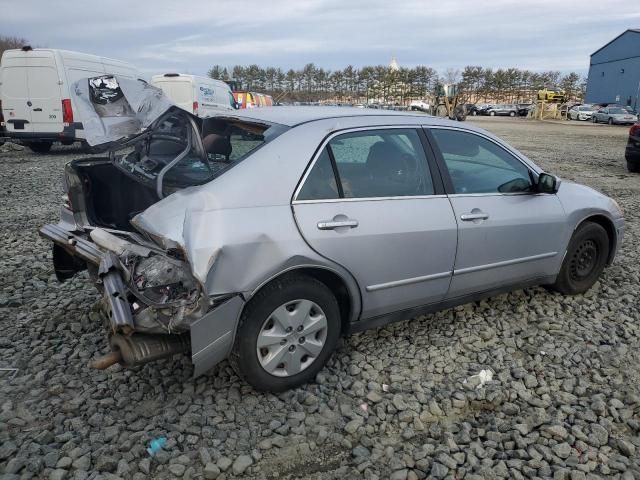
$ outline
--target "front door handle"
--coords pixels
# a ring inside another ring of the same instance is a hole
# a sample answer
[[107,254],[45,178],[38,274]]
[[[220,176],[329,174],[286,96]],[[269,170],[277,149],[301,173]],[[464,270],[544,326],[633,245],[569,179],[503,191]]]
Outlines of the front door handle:
[[463,214],[459,217],[463,221],[488,220],[489,216],[487,213],[481,212],[475,212],[471,213]]
[[344,220],[335,220],[321,221],[317,223],[317,228],[321,230],[331,230],[343,227],[352,228],[356,228],[359,224],[357,220],[353,219],[346,219]]
[[33,111],[38,112],[42,112],[42,108],[34,108]]

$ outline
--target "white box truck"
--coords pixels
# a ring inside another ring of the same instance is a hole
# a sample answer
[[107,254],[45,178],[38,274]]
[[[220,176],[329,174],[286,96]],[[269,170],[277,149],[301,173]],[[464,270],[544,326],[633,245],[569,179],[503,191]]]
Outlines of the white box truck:
[[236,108],[236,103],[229,85],[222,81],[206,77],[175,73],[166,73],[152,76],[151,84],[161,89],[170,100],[177,106],[200,117],[208,117],[218,113]]
[[0,63],[0,109],[5,136],[22,142],[35,152],[44,153],[48,152],[55,141],[67,145],[84,140],[82,123],[74,118],[74,97],[69,90],[75,82],[85,78],[108,74],[135,79],[139,78],[139,73],[136,67],[124,62],[103,57],[76,52],[53,49],[34,49],[26,47],[4,51]]

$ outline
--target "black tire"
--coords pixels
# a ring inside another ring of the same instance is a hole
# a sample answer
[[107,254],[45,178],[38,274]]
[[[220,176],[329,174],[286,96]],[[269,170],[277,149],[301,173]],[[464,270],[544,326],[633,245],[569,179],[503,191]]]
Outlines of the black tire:
[[510,113],[509,111],[509,116],[511,117],[515,117],[516,113],[517,112],[512,111]]
[[497,114],[493,111],[491,111],[490,113],[489,111],[489,116],[494,116]]
[[586,292],[597,280],[605,267],[609,251],[609,238],[607,232],[601,225],[587,221],[582,224],[576,229],[569,243],[560,272],[552,288],[567,296]]
[[[300,274],[289,274],[275,280],[260,290],[249,302],[242,313],[236,334],[235,342],[229,360],[236,373],[254,388],[259,391],[281,392],[312,381],[328,360],[336,347],[341,333],[341,323],[340,310],[335,296],[325,284],[311,277]],[[327,321],[327,329],[326,338],[321,351],[312,363],[298,373],[290,376],[280,376],[272,375],[263,368],[258,357],[257,346],[258,337],[263,326],[277,308],[295,300],[309,300],[319,306],[324,313]]]
[[627,161],[626,163],[627,167],[627,170],[632,173],[640,173],[640,163],[636,163]]
[[44,141],[40,141],[42,142],[30,142],[27,146],[35,153],[39,153],[44,154],[49,152],[52,146],[52,142]]
[[595,115],[592,118],[592,123],[596,124],[598,123],[597,118]]
[[611,118],[609,118],[607,123],[610,125],[613,125],[613,119]]

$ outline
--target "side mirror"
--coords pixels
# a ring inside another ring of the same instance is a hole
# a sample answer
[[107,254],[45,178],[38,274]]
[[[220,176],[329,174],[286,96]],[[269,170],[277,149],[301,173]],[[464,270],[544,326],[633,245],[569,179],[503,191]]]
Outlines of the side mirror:
[[240,103],[238,102],[234,102],[233,108],[237,110],[238,109],[240,109]]
[[538,180],[536,185],[536,189],[538,193],[557,193],[560,185],[560,180],[556,177],[552,175],[543,172],[539,175]]

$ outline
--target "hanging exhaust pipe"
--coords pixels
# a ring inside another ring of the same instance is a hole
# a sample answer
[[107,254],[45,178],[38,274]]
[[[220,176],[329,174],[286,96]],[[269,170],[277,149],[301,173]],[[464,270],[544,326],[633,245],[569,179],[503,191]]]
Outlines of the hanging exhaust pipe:
[[106,355],[92,361],[89,366],[98,369],[105,369],[117,363],[127,367],[131,367],[158,360],[177,354],[187,353],[190,349],[190,342],[189,335],[185,334],[180,335],[162,334],[145,334],[135,333],[127,336],[117,334],[112,336],[110,343],[113,351]]

